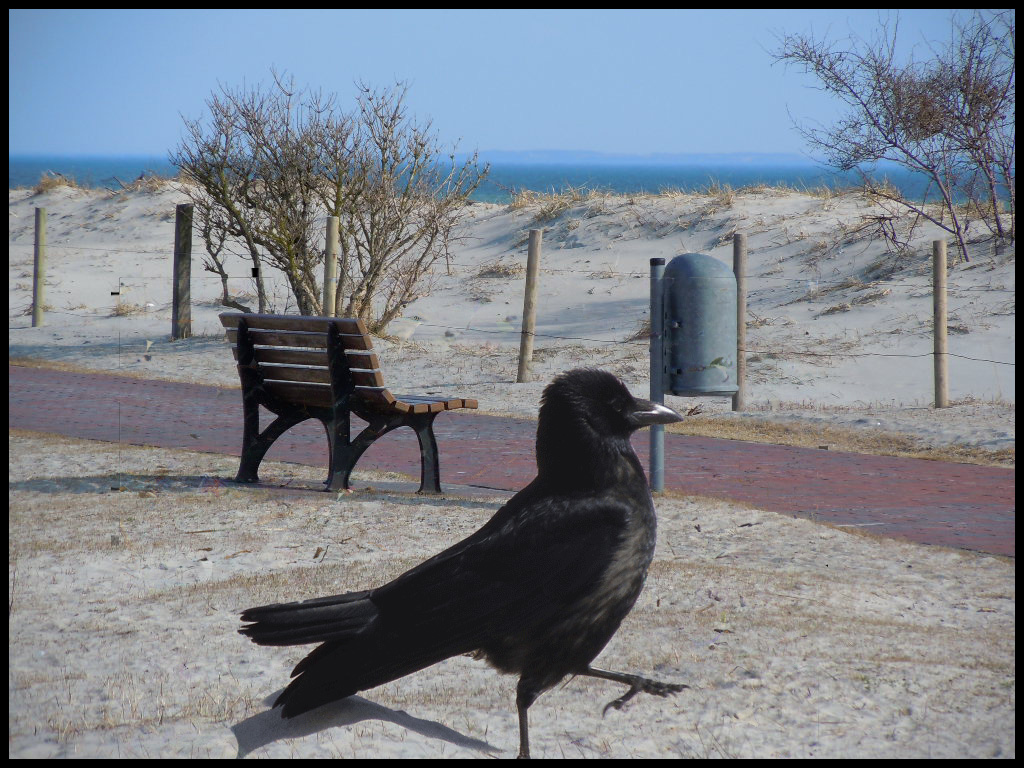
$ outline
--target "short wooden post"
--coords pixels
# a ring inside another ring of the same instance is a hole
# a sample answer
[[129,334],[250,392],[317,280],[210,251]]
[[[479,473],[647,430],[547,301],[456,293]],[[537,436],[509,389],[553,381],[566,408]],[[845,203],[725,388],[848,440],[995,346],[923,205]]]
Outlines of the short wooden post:
[[339,218],[335,216],[328,216],[327,221],[324,284],[323,293],[322,314],[326,317],[336,317],[337,274],[339,241]]
[[42,326],[44,322],[44,306],[46,259],[46,220],[47,214],[46,209],[37,207],[35,211],[34,271],[33,276],[33,294],[32,327]]
[[172,325],[171,336],[172,340],[187,338],[191,336],[190,285],[193,204],[178,204],[176,210],[172,297]]
[[948,380],[947,311],[947,243],[943,240],[934,240],[933,245],[933,298],[934,372],[935,408],[944,408],[949,406]]
[[737,346],[736,373],[738,389],[732,398],[732,411],[742,411],[745,407],[746,351],[746,269],[747,253],[746,234],[736,233],[733,238],[733,258],[737,292]]
[[517,383],[523,383],[529,381],[531,377],[531,366],[534,342],[536,309],[537,279],[543,230],[537,229],[531,229],[529,235],[529,244],[526,282]]

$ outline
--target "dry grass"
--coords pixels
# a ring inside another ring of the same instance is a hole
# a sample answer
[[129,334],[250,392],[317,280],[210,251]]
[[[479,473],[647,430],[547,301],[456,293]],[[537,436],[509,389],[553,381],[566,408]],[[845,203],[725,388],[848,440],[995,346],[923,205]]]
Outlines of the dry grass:
[[538,208],[532,220],[539,225],[553,220],[574,206],[607,199],[611,193],[605,191],[595,190],[584,187],[574,187],[570,185],[557,192],[553,191],[545,193],[528,190],[520,190],[513,193],[512,198],[508,206],[509,210],[517,210],[530,207]]
[[501,257],[492,261],[481,264],[480,268],[476,275],[479,278],[513,278],[522,276],[526,271],[526,265],[520,262],[508,262]]
[[173,181],[181,181],[181,177],[162,176],[151,171],[145,171],[134,181],[125,183],[118,180],[121,188],[118,192],[119,194],[144,192],[142,193],[156,193],[162,191],[167,183]]
[[146,313],[146,307],[141,305],[129,302],[119,302],[113,307],[112,316],[121,317],[137,315]]
[[58,173],[47,171],[42,174],[39,181],[33,189],[34,194],[39,195],[57,188],[64,187],[75,189],[80,188],[73,177],[66,176]]
[[736,191],[728,184],[724,184],[713,178],[708,185],[700,190],[699,194],[712,198],[712,202],[716,204],[718,208],[728,208],[735,202],[736,196]]

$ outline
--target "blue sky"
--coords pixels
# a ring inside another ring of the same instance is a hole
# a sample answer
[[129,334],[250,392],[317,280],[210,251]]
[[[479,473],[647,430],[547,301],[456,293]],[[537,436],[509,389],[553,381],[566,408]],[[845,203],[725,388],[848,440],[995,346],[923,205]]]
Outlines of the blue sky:
[[[839,115],[836,102],[813,88],[813,78],[771,60],[780,33],[811,33],[831,39],[871,38],[890,10],[800,10],[506,11],[484,10],[431,11],[115,10],[9,10],[9,154],[165,155],[181,139],[181,116],[202,117],[206,98],[221,84],[232,86],[268,83],[271,66],[294,76],[296,82],[337,94],[343,107],[352,106],[357,79],[379,87],[407,80],[410,107],[417,116],[431,118],[441,143],[465,150],[587,150],[616,153],[806,152],[791,117],[828,123]],[[927,42],[949,40],[950,10],[901,10],[899,27],[902,49],[927,54]]]

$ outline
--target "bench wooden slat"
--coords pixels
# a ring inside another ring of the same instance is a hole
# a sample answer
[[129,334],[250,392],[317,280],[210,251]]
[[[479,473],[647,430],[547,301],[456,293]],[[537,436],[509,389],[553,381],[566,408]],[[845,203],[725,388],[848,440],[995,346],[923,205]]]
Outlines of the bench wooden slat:
[[333,399],[329,385],[301,383],[267,382],[266,386],[268,391],[274,396],[303,405],[309,405],[326,408],[333,408]]
[[262,363],[274,363],[315,366],[327,368],[328,360],[326,350],[296,350],[272,348],[258,348],[254,350],[256,361]]
[[350,374],[353,382],[356,386],[377,387],[382,388],[385,386],[381,372],[377,370],[350,369]]
[[443,402],[437,401],[406,398],[396,396],[397,398],[395,407],[400,409],[404,412],[421,413],[437,413],[444,410]]
[[384,387],[368,386],[356,386],[354,393],[362,400],[384,406],[391,406],[396,402],[396,398]]
[[287,366],[268,365],[259,367],[266,380],[317,383],[330,385],[331,381],[330,373],[327,369],[319,368],[300,368]]
[[452,410],[465,408],[474,409],[478,407],[478,403],[475,399],[461,398],[441,399],[429,396],[403,395],[396,394],[395,396],[398,401],[413,404],[426,403],[437,404],[438,407],[430,409],[434,411],[447,410]]
[[[255,361],[262,364],[294,364],[301,367],[287,368],[277,365],[266,365],[260,368],[265,377],[271,379],[287,378],[292,381],[306,381],[330,383],[330,377],[326,352],[313,352],[302,350],[289,350],[256,348],[255,353]],[[375,387],[385,387],[381,370],[349,368],[353,382],[357,385]],[[238,361],[238,351],[236,346],[232,351],[234,359]],[[279,375],[282,370],[290,371],[289,375]]]
[[[265,378],[273,380],[305,381],[330,384],[330,371],[325,367],[293,367],[281,365],[264,365],[259,369]],[[384,386],[383,377],[380,371],[352,369],[350,372],[354,385],[379,388]],[[257,361],[262,363],[271,362],[291,363],[291,359],[277,358],[280,352],[275,351],[274,360],[262,360],[257,354]],[[237,350],[234,355],[237,361]],[[300,364],[305,362],[299,359]]]
[[346,356],[350,369],[375,370],[381,369],[380,361],[372,350],[361,351],[351,350],[346,350]]
[[[326,368],[328,364],[326,350],[297,350],[273,348],[258,348],[254,350],[254,361],[261,363],[281,363]],[[237,361],[239,357],[237,346],[232,346],[233,357]]]
[[[295,331],[275,331],[259,329],[250,329],[249,334],[253,345],[327,349],[327,335],[313,332]],[[340,334],[341,345],[347,350],[362,351],[372,350],[372,340],[367,336]],[[237,329],[231,329],[226,332],[227,340],[237,345]]]
[[[256,329],[250,331],[249,335],[254,345],[271,346],[281,346],[305,348],[327,349],[327,338],[326,334],[303,332],[291,332],[269,331]],[[231,329],[226,332],[227,339],[237,346],[238,334],[236,329]]]
[[326,334],[329,325],[336,324],[342,332],[348,334],[367,335],[367,330],[362,320],[357,318],[334,318],[310,316],[290,315],[270,315],[250,314],[246,315],[229,313],[220,315],[221,321],[225,328],[237,328],[243,316],[250,329],[293,330],[318,332]]

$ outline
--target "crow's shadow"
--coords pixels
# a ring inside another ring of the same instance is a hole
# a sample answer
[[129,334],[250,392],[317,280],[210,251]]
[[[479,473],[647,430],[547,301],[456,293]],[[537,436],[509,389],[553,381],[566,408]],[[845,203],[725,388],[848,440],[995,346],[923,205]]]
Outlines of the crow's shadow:
[[[255,750],[279,740],[298,738],[316,733],[332,727],[352,725],[365,720],[377,720],[394,723],[419,734],[492,755],[500,750],[484,741],[467,736],[437,722],[414,717],[401,710],[393,710],[358,696],[351,696],[344,699],[330,703],[290,719],[282,718],[280,709],[267,709],[230,727],[238,743],[238,758],[243,758]],[[279,691],[266,699],[267,706],[278,697]]]

